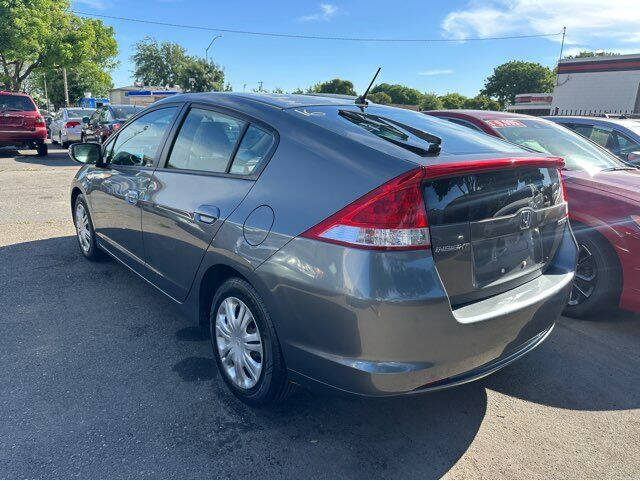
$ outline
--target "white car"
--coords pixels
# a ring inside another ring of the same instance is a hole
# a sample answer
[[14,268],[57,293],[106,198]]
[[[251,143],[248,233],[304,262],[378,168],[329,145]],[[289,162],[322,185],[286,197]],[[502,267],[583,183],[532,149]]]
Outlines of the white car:
[[84,117],[90,117],[96,110],[92,108],[71,107],[67,108],[60,108],[54,117],[50,127],[51,131],[51,139],[53,143],[58,143],[66,148],[71,143],[81,141],[81,135],[83,120]]

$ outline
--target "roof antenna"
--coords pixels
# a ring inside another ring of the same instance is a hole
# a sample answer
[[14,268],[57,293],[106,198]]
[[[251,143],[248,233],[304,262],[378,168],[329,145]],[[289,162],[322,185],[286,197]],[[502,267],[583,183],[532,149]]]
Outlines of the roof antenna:
[[355,104],[362,104],[367,105],[367,103],[366,98],[369,92],[381,69],[379,66],[371,82],[366,90],[363,95],[360,96],[355,99]]

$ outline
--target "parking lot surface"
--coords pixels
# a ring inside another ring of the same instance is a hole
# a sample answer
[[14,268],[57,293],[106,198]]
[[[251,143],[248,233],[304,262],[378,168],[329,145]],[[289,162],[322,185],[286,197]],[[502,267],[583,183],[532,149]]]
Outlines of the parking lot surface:
[[215,367],[207,334],[182,316],[171,302],[149,285],[111,260],[92,264],[83,258],[75,240],[68,199],[69,183],[78,168],[63,150],[52,147],[45,158],[0,151],[0,478],[216,478],[220,477],[263,478],[636,478],[640,477],[640,316],[617,312],[597,320],[581,321],[562,318],[547,341],[531,354],[484,380],[434,394],[388,400],[360,400],[303,391],[281,407],[253,411],[227,393]]

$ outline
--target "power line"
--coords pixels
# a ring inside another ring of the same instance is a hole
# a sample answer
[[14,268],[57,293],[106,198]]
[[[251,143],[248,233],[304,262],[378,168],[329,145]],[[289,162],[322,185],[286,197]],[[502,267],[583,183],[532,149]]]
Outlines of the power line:
[[419,43],[425,43],[438,42],[442,43],[451,42],[481,41],[494,40],[504,40],[530,38],[551,37],[563,35],[563,32],[544,34],[518,35],[497,37],[477,37],[458,39],[426,38],[385,38],[351,37],[321,36],[252,31],[239,30],[172,23],[116,16],[89,13],[72,10],[73,13],[83,16],[104,18],[108,19],[126,21],[162,26],[229,33],[238,34],[260,36],[302,39],[342,41],[365,42]]

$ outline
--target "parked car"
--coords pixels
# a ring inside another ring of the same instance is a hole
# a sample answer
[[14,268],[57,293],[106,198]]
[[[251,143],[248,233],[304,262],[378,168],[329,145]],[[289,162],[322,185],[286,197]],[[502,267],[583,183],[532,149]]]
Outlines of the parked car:
[[143,107],[131,105],[116,105],[111,104],[102,106],[98,109],[90,116],[86,116],[82,119],[81,142],[93,142],[102,143],[129,118],[142,110]]
[[53,120],[53,116],[48,110],[40,109],[39,110],[40,114],[42,115],[45,121],[47,136],[47,138],[50,138],[51,130],[50,132],[50,127],[51,123]]
[[84,164],[72,182],[70,199],[81,252],[91,261],[105,251],[171,298],[190,316],[210,327],[214,355],[224,383],[243,401],[256,406],[282,399],[297,384],[329,386],[363,396],[414,394],[454,386],[490,374],[530,351],[546,338],[567,301],[573,278],[577,248],[569,227],[560,173],[562,162],[416,112],[384,106],[355,104],[353,100],[298,95],[206,93],[179,95],[157,102],[125,124],[103,144],[72,144],[69,156]]
[[4,91],[0,91],[0,147],[9,147],[29,149],[37,149],[37,156],[46,156],[48,151],[46,142],[46,125],[44,120],[32,98],[28,94]]
[[561,156],[565,159],[566,167],[563,173],[566,183],[571,224],[579,245],[579,258],[574,287],[566,313],[579,317],[597,314],[613,305],[640,313],[640,170],[628,166],[603,148],[568,129],[544,119],[505,112],[451,110],[426,113],[455,122],[540,152]]
[[66,149],[70,143],[82,141],[82,118],[93,115],[96,109],[76,107],[70,107],[68,108],[62,108],[57,111],[51,126],[51,136],[52,142],[59,144]]
[[625,162],[640,167],[640,119],[625,119],[590,117],[550,116],[545,118],[560,124],[584,136],[608,150]]

